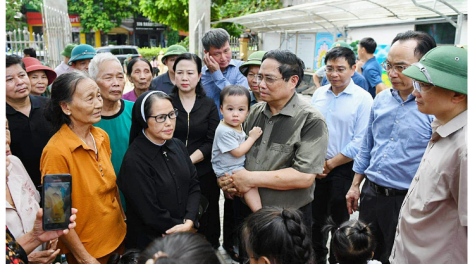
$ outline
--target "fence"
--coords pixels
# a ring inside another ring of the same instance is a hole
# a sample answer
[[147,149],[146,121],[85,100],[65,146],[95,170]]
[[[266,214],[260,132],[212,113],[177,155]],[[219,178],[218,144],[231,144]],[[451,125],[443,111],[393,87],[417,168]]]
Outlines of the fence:
[[[229,44],[232,51],[232,59],[240,59],[240,44],[239,37],[231,36],[230,37]],[[253,52],[258,51],[258,37],[256,36],[250,36],[248,43],[248,54],[250,54]]]
[[48,58],[47,54],[46,41],[43,34],[35,33],[30,34],[26,27],[23,30],[19,29],[14,29],[16,30],[6,32],[6,39],[7,55],[15,55],[23,57],[23,49],[30,47],[35,49],[38,59],[47,62],[47,58]]

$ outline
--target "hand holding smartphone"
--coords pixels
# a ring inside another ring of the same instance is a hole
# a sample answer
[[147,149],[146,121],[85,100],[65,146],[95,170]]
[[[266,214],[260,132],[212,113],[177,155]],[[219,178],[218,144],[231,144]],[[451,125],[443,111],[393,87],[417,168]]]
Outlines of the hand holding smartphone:
[[43,230],[45,231],[62,230],[67,229],[70,222],[71,210],[71,197],[72,187],[70,174],[53,174],[51,175],[45,175],[43,179],[42,198],[43,196],[42,205],[44,211],[43,216]]

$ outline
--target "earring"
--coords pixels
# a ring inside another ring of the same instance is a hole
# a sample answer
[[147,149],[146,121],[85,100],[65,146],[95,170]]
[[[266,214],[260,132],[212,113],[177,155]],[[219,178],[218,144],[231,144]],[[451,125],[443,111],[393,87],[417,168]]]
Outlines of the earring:
[[72,112],[68,112],[67,115],[70,115],[71,113]]

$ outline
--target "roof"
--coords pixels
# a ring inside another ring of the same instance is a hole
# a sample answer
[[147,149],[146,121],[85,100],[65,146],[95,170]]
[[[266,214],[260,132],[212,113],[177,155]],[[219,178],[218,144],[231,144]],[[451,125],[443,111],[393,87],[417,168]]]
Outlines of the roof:
[[[331,0],[325,1],[321,0],[310,3],[269,11],[251,14],[235,18],[224,19],[213,23],[226,22],[230,22],[240,24],[257,32],[327,32],[343,32],[345,27],[349,27],[379,24],[391,24],[409,21],[414,21],[419,18],[442,17],[461,14],[467,14],[467,0]],[[452,22],[457,27],[456,22]]]

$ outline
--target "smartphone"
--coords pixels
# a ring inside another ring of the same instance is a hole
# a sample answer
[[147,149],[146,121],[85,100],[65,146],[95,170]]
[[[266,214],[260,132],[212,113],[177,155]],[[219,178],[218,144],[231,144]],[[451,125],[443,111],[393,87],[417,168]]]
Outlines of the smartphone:
[[43,231],[61,230],[67,229],[70,222],[71,210],[71,206],[72,178],[70,174],[53,174],[49,175],[45,175],[43,179],[42,197],[43,219]]

